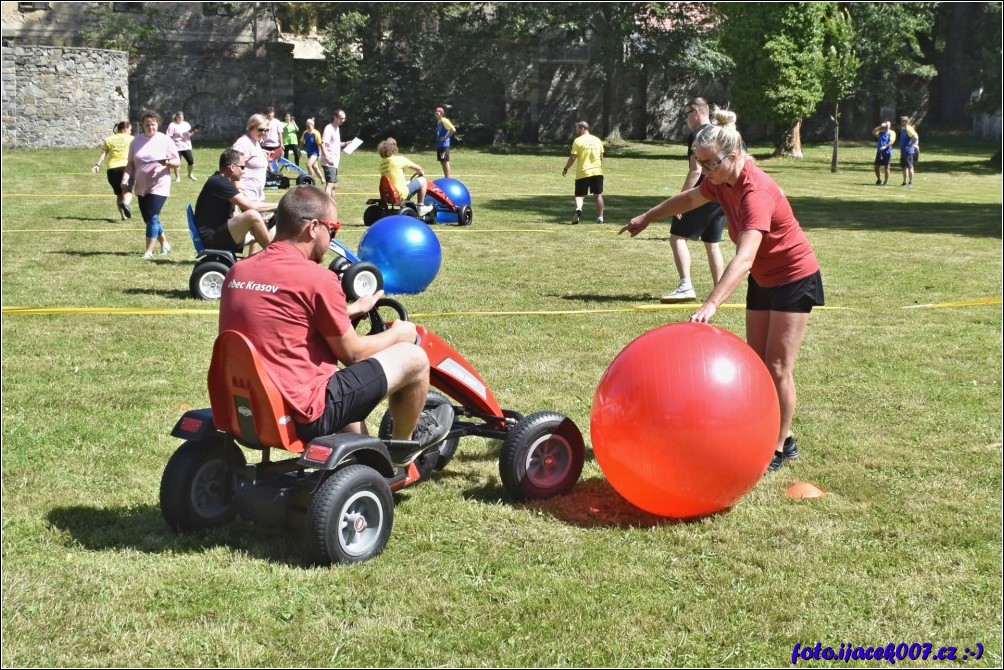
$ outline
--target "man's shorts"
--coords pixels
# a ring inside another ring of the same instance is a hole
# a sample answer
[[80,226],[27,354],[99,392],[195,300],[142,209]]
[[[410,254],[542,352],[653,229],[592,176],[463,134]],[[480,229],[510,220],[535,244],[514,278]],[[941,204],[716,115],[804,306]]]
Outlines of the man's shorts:
[[450,147],[437,147],[437,160],[441,162],[450,160]]
[[338,167],[323,165],[323,171],[326,183],[338,183]]
[[914,156],[911,152],[910,154],[901,154],[900,167],[905,168],[912,168],[914,163]]
[[194,158],[192,150],[179,150],[179,156],[185,159],[186,163],[190,166],[194,165]]
[[584,197],[590,192],[595,195],[601,195],[603,192],[603,174],[579,179],[575,180],[575,197]]
[[724,212],[718,203],[712,202],[686,213],[680,218],[673,217],[670,230],[672,236],[673,235],[691,240],[700,240],[706,243],[720,243],[726,219]]
[[746,302],[746,309],[752,311],[770,311],[794,313],[809,313],[814,306],[824,306],[824,294],[821,274],[818,270],[813,274],[777,287],[768,288],[762,287],[749,274]]
[[387,394],[388,386],[386,376],[380,363],[374,359],[367,359],[337,371],[329,380],[325,395],[325,407],[321,417],[309,424],[296,423],[296,430],[299,437],[307,441],[316,437],[335,433],[351,423],[363,421],[377,406]]
[[244,245],[234,241],[233,236],[230,232],[228,225],[225,224],[213,230],[204,228],[199,230],[199,234],[205,248],[224,251],[228,251],[236,253],[242,250]]
[[106,173],[107,179],[116,196],[120,196],[125,192],[131,191],[132,177],[129,178],[130,187],[123,189],[121,182],[124,175],[126,166],[108,169]]
[[877,152],[874,163],[877,166],[884,166],[888,167],[891,162],[891,152],[883,152],[879,151],[881,152]]

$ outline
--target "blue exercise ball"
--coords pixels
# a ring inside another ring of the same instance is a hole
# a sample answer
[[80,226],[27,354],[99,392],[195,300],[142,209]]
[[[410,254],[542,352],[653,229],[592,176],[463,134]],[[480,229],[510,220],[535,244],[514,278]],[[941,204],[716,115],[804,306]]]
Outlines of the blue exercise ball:
[[375,264],[382,272],[385,292],[396,294],[416,294],[426,289],[436,277],[441,266],[442,252],[438,238],[421,219],[405,215],[392,215],[379,220],[367,229],[359,244],[358,255],[361,260]]
[[[469,191],[463,183],[457,180],[443,177],[432,182],[442,190],[454,205],[458,207],[465,206],[471,206],[471,197]],[[445,207],[435,198],[431,195],[426,195],[425,204],[431,204],[436,206],[437,211],[436,222],[458,224],[457,213],[451,211]]]

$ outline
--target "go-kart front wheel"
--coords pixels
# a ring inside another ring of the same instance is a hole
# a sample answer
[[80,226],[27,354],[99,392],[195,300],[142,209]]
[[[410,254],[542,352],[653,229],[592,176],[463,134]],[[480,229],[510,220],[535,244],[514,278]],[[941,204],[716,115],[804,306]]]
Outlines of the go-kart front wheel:
[[470,206],[466,205],[463,205],[459,207],[457,214],[458,226],[468,226],[472,224],[473,220],[473,212]]
[[206,261],[197,264],[190,278],[190,291],[193,297],[203,300],[218,300],[221,295],[225,277],[230,268],[227,264],[216,261]]
[[225,443],[221,437],[203,441],[188,441],[182,444],[169,459],[162,476],[160,491],[161,511],[168,525],[179,533],[214,528],[224,525],[233,519],[236,513],[227,500],[236,485],[235,475],[227,472],[228,468],[243,466],[246,462],[243,452],[233,443]]
[[318,564],[363,562],[381,553],[389,539],[393,523],[393,498],[389,486],[383,476],[371,467],[360,464],[351,464],[337,471],[326,480],[314,495],[308,508],[305,529],[307,554],[310,561]]
[[574,486],[580,476],[584,461],[584,443],[581,433],[575,423],[563,415],[553,412],[540,412],[524,417],[509,433],[503,443],[500,455],[500,475],[504,488],[512,499],[517,500],[548,498],[566,493]]

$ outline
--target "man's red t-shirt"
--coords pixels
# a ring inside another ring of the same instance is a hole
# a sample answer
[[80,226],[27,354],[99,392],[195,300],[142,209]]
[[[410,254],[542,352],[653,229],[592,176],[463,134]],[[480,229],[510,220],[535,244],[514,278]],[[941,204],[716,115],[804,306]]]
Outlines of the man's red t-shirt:
[[741,232],[748,230],[762,231],[763,237],[750,271],[757,284],[766,288],[776,287],[811,275],[819,270],[819,263],[785,196],[778,185],[748,158],[735,185],[713,184],[710,179],[703,180],[699,188],[703,197],[720,202],[727,216],[729,238],[735,243]]
[[346,299],[336,274],[309,260],[296,248],[285,242],[273,242],[263,251],[238,262],[227,274],[221,296],[219,330],[236,330],[250,339],[263,359],[266,370],[293,411],[293,419],[299,423],[308,423],[318,419],[324,410],[326,385],[338,369],[336,357],[324,339],[325,335],[338,336],[352,328],[346,307]]

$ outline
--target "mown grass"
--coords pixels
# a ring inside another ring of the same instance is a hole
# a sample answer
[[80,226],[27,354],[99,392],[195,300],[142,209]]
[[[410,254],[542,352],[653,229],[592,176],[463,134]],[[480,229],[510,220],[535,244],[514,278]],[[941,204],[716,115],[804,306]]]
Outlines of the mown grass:
[[[163,215],[175,252],[152,262],[141,261],[143,229],[138,218],[120,223],[105,178],[88,173],[97,150],[4,151],[2,173],[3,380],[3,657],[7,666],[769,666],[790,663],[792,645],[915,643],[987,649],[975,666],[1001,664],[1001,175],[984,166],[994,147],[953,136],[927,139],[913,190],[873,186],[870,143],[843,147],[840,173],[829,173],[829,146],[809,147],[804,161],[758,159],[786,191],[822,262],[829,308],[814,312],[796,371],[800,403],[795,425],[804,457],[761,482],[729,512],[686,523],[656,518],[630,507],[606,483],[590,452],[580,484],[565,498],[517,506],[505,500],[497,470],[497,444],[466,438],[454,462],[430,482],[397,493],[396,522],[388,549],[375,561],[351,567],[303,568],[300,535],[237,524],[209,533],[178,537],[166,528],[156,502],[160,475],[177,442],[167,434],[182,411],[206,404],[205,373],[216,328],[215,307],[192,300],[186,287],[194,258],[182,214],[200,185],[177,184]],[[467,229],[438,227],[445,265],[428,291],[404,300],[414,317],[451,341],[482,373],[503,405],[525,413],[546,409],[566,413],[588,437],[590,406],[598,380],[615,354],[639,333],[689,315],[688,309],[658,309],[657,296],[677,283],[664,223],[634,240],[613,234],[626,220],[679,189],[687,166],[681,146],[635,143],[608,153],[606,225],[569,226],[572,181],[560,177],[566,148],[454,152],[454,173],[472,192],[476,221]],[[371,147],[345,159],[338,199],[345,242],[357,247],[364,201],[375,192],[377,159]],[[830,492],[823,500],[794,503],[783,494],[792,482],[805,480]],[[699,295],[711,289],[702,250],[694,244],[694,277]],[[96,308],[97,313],[14,314],[11,307]],[[742,309],[722,309],[714,323],[742,335]],[[199,147],[199,174],[206,177],[221,147]],[[408,154],[437,175],[433,154]],[[729,303],[742,305],[742,288]]]

